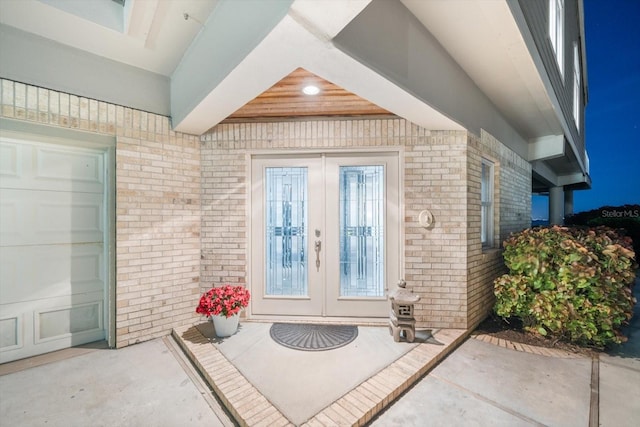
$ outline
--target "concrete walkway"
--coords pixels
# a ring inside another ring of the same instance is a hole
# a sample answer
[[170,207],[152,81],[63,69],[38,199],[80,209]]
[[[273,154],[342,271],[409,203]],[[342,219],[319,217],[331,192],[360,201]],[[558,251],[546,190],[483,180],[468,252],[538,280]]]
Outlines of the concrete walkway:
[[[629,427],[640,425],[640,306],[636,304],[634,316],[626,331],[629,341],[598,357],[594,360],[557,350],[537,348],[496,340],[469,339],[370,424],[377,427],[404,426],[556,426],[561,427],[580,426]],[[640,300],[640,280],[636,280],[635,291],[636,299]]]
[[630,341],[616,347],[606,354],[599,356],[599,415],[600,425],[605,427],[636,426],[640,424],[640,278],[637,278],[634,290],[635,297],[639,301],[634,308],[634,317],[625,332]]
[[591,365],[591,359],[586,358],[574,359],[556,358],[515,351],[477,340],[469,339],[374,422],[373,426],[539,426],[589,426]]
[[470,338],[453,353],[376,419],[371,424],[377,427],[400,426],[531,426],[605,426],[616,427],[637,426],[640,421],[640,354],[634,338],[628,346],[622,346],[624,355],[601,355],[599,364],[586,357],[573,358],[547,356],[518,351]]
[[89,348],[76,348],[15,362],[0,365],[0,425],[13,427],[52,426],[68,427],[103,426],[133,427],[142,426],[170,427],[177,426],[233,426],[232,422],[197,376],[190,376],[183,366],[186,360],[171,338],[167,337],[116,350]]
[[259,426],[296,425],[317,426],[370,425],[378,427],[397,426],[589,426],[622,427],[640,424],[640,307],[636,306],[636,312],[628,331],[629,342],[593,359],[565,353],[478,337],[465,340],[464,330],[435,330],[432,336],[422,335],[416,344],[394,343],[385,327],[361,327],[358,339],[340,349],[316,353],[291,350],[271,342],[268,331],[270,324],[243,322],[238,334],[223,340],[212,338],[209,324],[179,328],[173,332],[229,411],[229,416],[170,336],[121,349],[74,348],[0,366],[0,425],[21,426],[45,425],[52,426],[233,426],[230,415],[241,425]]

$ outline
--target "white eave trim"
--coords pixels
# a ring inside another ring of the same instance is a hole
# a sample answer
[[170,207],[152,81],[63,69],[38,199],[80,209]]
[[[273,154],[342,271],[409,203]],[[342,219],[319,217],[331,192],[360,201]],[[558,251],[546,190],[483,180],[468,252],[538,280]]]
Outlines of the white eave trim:
[[576,159],[582,171],[586,171],[587,169],[578,150],[568,123],[563,113],[558,99],[545,68],[544,64],[535,44],[535,42],[526,22],[523,12],[517,2],[508,2],[517,25],[527,46],[535,65],[539,75],[543,82],[549,99],[555,112],[557,118],[561,125],[563,131],[571,148],[576,155]]
[[263,40],[212,90],[178,123],[174,123],[174,130],[199,135],[204,133],[270,87],[295,69],[301,67],[389,111],[418,125],[429,129],[450,130],[464,130],[463,126],[444,115],[374,71],[333,46],[326,38],[327,31],[310,31],[308,21],[301,25],[297,12],[295,18],[289,15],[285,16]]

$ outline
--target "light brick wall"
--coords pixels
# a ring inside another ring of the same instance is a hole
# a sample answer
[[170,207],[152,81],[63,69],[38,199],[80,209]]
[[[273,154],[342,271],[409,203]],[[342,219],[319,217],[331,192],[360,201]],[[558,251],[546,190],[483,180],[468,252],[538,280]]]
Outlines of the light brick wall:
[[173,327],[194,321],[197,317],[194,312],[199,292],[200,244],[200,148],[198,137],[170,131],[169,118],[103,102],[27,85],[3,79],[0,86],[0,114],[4,117],[52,126],[116,136],[116,346],[120,347],[168,334]]
[[[401,119],[307,120],[280,122],[221,124],[200,138],[171,131],[168,118],[119,106],[9,81],[2,80],[0,96],[2,117],[116,136],[116,269],[116,338],[118,347],[164,335],[174,327],[197,320],[194,310],[200,292],[214,284],[246,282],[248,225],[246,215],[248,153],[252,150],[325,149],[349,151],[358,148],[388,147],[399,150],[403,159],[404,247],[404,264],[401,269],[410,287],[423,296],[415,311],[419,327],[472,327],[485,316],[493,300],[492,281],[503,268],[500,250],[481,251],[479,214],[480,160],[483,155],[494,161],[496,169],[496,241],[502,241],[510,232],[529,227],[531,166],[490,135],[483,132],[480,138],[464,132],[429,131]],[[424,229],[416,220],[422,209],[430,209],[436,219],[432,228]]]
[[[247,232],[246,213],[248,153],[252,150],[322,149],[343,150],[371,147],[387,147],[404,151],[404,201],[405,211],[404,274],[409,286],[421,294],[423,299],[416,307],[416,316],[421,327],[466,327],[466,190],[466,132],[437,132],[426,130],[401,119],[362,119],[358,120],[307,120],[282,122],[220,124],[201,138],[203,206],[201,279],[203,290],[214,284],[228,283],[245,283],[247,271]],[[417,222],[418,213],[424,209],[430,209],[437,220],[432,230],[421,228]]]
[[279,122],[220,124],[201,137],[203,222],[202,227],[202,261],[201,276],[203,290],[211,286],[226,283],[245,284],[248,263],[247,244],[246,200],[249,196],[246,182],[248,163],[247,155],[252,150],[278,150],[285,153],[287,149],[347,148],[374,146],[400,146],[399,134],[404,134],[405,120],[385,120],[314,120]]
[[[422,298],[416,305],[417,327],[465,328],[467,305],[466,296],[467,265],[466,252],[467,241],[466,182],[466,132],[432,132],[430,137],[416,138],[406,147],[405,156],[405,278],[409,284],[413,285]],[[426,229],[418,224],[418,215],[422,209],[429,209],[435,218],[433,226]]]
[[[468,179],[468,211],[469,227],[467,252],[468,256],[468,285],[467,292],[468,310],[467,327],[472,328],[485,318],[494,304],[493,280],[505,271],[501,248],[503,242],[509,234],[530,227],[531,221],[531,165],[483,129],[480,138],[468,133],[468,157],[467,161]],[[481,165],[482,157],[494,162],[494,249],[483,249],[481,244],[480,227],[480,203]]]
[[183,135],[152,135],[139,139],[122,137],[118,139],[116,154],[116,204],[117,288],[116,292],[117,310],[117,345],[121,346],[167,334],[173,327],[193,321],[196,317],[194,312],[199,293],[200,255],[200,163],[199,142],[196,137]]
[[228,283],[235,285],[246,283],[247,248],[246,199],[247,195],[246,174],[246,161],[243,149],[237,148],[234,142],[210,141],[203,140],[201,149],[202,179],[202,232],[201,280],[202,292],[211,287]]

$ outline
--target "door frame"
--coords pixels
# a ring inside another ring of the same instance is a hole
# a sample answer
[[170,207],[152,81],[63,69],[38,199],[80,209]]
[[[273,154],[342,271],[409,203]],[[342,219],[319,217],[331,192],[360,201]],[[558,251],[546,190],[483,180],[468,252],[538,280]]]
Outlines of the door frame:
[[115,136],[97,134],[75,129],[60,128],[22,121],[4,118],[0,118],[0,127],[3,137],[29,143],[41,143],[53,145],[91,149],[103,152],[105,180],[103,200],[105,210],[104,214],[105,240],[104,249],[105,269],[105,288],[103,318],[107,343],[110,348],[115,348],[116,340],[116,222],[115,214],[116,198],[116,148],[117,140]]
[[[317,156],[322,154],[344,156],[363,154],[379,155],[384,154],[392,154],[397,156],[398,212],[397,230],[398,238],[398,252],[397,257],[399,264],[398,269],[399,279],[405,275],[405,262],[404,191],[404,146],[374,146],[370,147],[329,148],[297,149],[292,154],[292,149],[266,149],[249,150],[245,151],[245,177],[247,184],[245,199],[246,259],[246,285],[250,290],[253,278],[252,265],[253,237],[254,231],[252,225],[252,158],[261,157],[277,159],[284,157],[309,156]],[[246,310],[247,319],[271,321],[310,321],[316,323],[334,323],[367,324],[384,325],[388,323],[388,317],[365,317],[278,315],[257,314],[253,312],[253,307],[251,301]]]

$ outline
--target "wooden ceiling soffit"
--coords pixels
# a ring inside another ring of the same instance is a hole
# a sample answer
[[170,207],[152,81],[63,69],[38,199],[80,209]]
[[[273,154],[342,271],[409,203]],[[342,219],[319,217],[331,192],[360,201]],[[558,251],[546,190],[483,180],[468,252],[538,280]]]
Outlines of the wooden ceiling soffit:
[[[250,121],[281,118],[312,117],[341,116],[345,117],[364,116],[394,116],[390,112],[348,91],[301,68],[298,68],[261,94],[230,115],[223,122]],[[302,92],[303,88],[310,85],[314,85],[319,89],[319,93],[315,95],[307,95]]]

